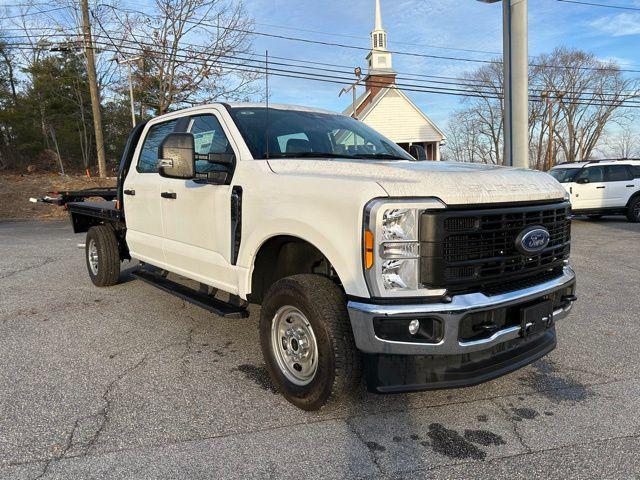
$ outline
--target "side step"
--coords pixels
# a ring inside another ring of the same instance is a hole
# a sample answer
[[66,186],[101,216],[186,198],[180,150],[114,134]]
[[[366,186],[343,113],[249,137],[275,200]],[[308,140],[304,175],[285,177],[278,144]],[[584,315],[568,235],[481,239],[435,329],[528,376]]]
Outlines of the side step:
[[133,276],[162,290],[209,311],[226,318],[248,318],[249,312],[241,306],[231,304],[218,299],[209,294],[192,289],[186,286],[168,279],[160,273],[158,273],[144,269],[140,269],[132,272]]

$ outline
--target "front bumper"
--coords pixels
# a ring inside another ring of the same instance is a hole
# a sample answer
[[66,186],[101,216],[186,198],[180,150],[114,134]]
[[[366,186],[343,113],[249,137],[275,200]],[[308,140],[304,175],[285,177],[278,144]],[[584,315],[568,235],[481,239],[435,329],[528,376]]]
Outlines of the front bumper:
[[[561,276],[543,283],[507,293],[490,296],[480,293],[467,294],[454,296],[448,303],[394,304],[385,305],[352,301],[347,304],[356,345],[365,355],[367,381],[370,391],[401,391],[453,387],[471,385],[497,377],[521,367],[543,356],[555,347],[555,322],[565,317],[571,309],[573,300],[568,298],[561,306],[554,307],[552,318],[546,330],[527,336],[520,324],[507,326],[481,339],[469,340],[461,339],[461,323],[469,315],[527,305],[552,296],[559,291],[572,295],[575,288],[575,274],[570,267],[566,266]],[[436,343],[409,341],[398,341],[380,338],[375,332],[374,319],[405,319],[414,317],[418,319],[427,317],[439,320],[443,328],[441,339]]]

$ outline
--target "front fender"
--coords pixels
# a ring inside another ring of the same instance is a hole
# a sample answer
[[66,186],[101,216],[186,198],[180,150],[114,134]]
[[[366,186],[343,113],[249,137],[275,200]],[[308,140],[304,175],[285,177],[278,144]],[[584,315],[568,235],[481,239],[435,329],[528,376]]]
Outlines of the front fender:
[[[332,225],[331,236],[307,223],[289,218],[280,218],[260,225],[253,229],[242,241],[237,263],[246,273],[245,278],[240,281],[240,292],[243,297],[250,293],[252,276],[257,255],[263,245],[272,238],[279,236],[292,236],[308,242],[319,250],[329,261],[338,275],[347,294],[362,297],[369,297],[368,291],[362,271],[362,259],[360,251],[360,229],[353,226],[362,225],[362,217],[352,225]],[[278,225],[278,230],[269,229],[269,225]]]

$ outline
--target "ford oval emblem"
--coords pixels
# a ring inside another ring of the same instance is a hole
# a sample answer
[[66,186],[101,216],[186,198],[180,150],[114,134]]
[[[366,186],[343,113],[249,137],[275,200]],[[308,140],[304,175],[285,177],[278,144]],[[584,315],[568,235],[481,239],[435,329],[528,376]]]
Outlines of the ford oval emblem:
[[533,226],[522,231],[516,238],[516,247],[521,253],[528,254],[538,253],[544,249],[549,243],[550,239],[550,235],[548,230],[542,226]]

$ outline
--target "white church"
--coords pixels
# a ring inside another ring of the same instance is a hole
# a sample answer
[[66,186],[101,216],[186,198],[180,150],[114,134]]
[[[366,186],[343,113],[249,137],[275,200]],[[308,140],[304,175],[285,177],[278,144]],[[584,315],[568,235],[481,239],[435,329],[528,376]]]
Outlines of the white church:
[[[396,74],[392,65],[392,55],[387,48],[387,34],[382,24],[380,0],[376,0],[374,29],[371,33],[371,50],[367,56],[368,70],[364,80],[365,92],[356,99],[355,108],[357,118],[381,133],[408,151],[412,145],[420,145],[424,148],[427,160],[440,160],[440,147],[445,139],[443,132],[418,108],[396,84]],[[354,108],[352,103],[343,113],[354,117]]]

